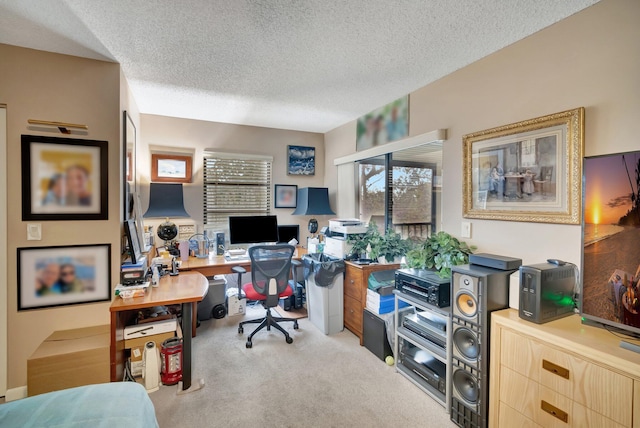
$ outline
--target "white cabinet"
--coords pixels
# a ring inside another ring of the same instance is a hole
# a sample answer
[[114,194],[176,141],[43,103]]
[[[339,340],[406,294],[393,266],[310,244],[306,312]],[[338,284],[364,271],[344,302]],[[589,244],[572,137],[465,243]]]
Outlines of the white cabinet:
[[[395,318],[396,322],[395,339],[396,370],[445,407],[449,412],[450,404],[450,393],[449,389],[451,372],[449,363],[451,319],[450,307],[442,308],[437,307],[395,289],[396,309]],[[398,311],[399,301],[403,301],[412,306],[414,310],[406,310]]]

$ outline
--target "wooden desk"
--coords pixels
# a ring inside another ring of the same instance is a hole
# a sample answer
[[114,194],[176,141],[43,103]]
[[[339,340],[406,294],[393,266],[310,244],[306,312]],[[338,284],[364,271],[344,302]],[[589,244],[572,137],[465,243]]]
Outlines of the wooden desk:
[[[227,260],[224,256],[212,254],[210,254],[208,258],[202,258],[190,257],[188,261],[182,261],[179,270],[182,271],[197,271],[208,277],[211,277],[215,275],[232,274],[232,267],[237,266],[241,266],[250,272],[251,263],[249,259],[243,260]],[[298,247],[294,254],[293,259],[299,259],[307,253],[306,249]]]
[[110,376],[112,382],[122,380],[124,368],[124,327],[133,323],[139,309],[147,308],[156,306],[182,304],[183,357],[183,390],[189,389],[191,385],[191,350],[192,334],[188,333],[192,329],[195,312],[192,307],[204,298],[208,289],[208,279],[198,272],[184,272],[176,276],[165,276],[161,279],[158,287],[150,287],[145,296],[127,299],[116,297],[110,306],[111,320],[110,361]]

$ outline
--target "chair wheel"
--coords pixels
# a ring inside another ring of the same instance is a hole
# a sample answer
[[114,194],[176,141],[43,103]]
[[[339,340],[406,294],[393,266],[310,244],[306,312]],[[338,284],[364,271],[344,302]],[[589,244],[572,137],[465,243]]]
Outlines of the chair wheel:
[[289,345],[290,344],[293,342],[293,338],[292,338],[289,336],[286,337],[286,341]]
[[241,334],[243,334],[243,327],[240,326],[238,329],[238,333]]
[[298,324],[298,323],[299,322],[295,321],[293,327],[296,331],[299,327]]
[[251,341],[247,341],[246,344],[246,348],[252,348],[252,343]]

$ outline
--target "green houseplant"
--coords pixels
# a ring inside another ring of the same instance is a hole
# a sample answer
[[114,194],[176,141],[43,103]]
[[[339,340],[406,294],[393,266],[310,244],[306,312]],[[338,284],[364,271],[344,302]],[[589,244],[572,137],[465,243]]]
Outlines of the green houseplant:
[[422,243],[416,246],[407,253],[406,260],[407,267],[422,269],[434,269],[440,277],[447,278],[451,276],[451,267],[457,265],[466,264],[469,260],[469,256],[477,248],[474,246],[470,246],[447,233],[443,231],[441,231],[432,235]]
[[394,263],[395,259],[404,256],[411,249],[411,241],[402,238],[401,234],[392,229],[388,229],[385,235],[380,235],[378,239],[372,244],[372,253],[376,253],[378,259],[382,262]]
[[397,257],[404,256],[411,247],[410,241],[402,238],[401,234],[397,233],[393,229],[389,229],[384,235],[380,234],[375,222],[371,221],[368,226],[365,234],[348,236],[347,242],[352,245],[350,254],[360,256],[368,252],[368,257],[374,260],[385,259],[383,260],[392,264]]

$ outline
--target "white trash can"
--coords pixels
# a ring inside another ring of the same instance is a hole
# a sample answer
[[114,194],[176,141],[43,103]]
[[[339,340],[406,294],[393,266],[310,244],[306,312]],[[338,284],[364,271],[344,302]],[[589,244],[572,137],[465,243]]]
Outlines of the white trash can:
[[343,259],[332,258],[324,254],[311,254],[303,257],[303,262],[305,266],[305,278],[308,316],[310,321],[325,334],[329,335],[342,331],[344,327],[343,297],[344,263]]

